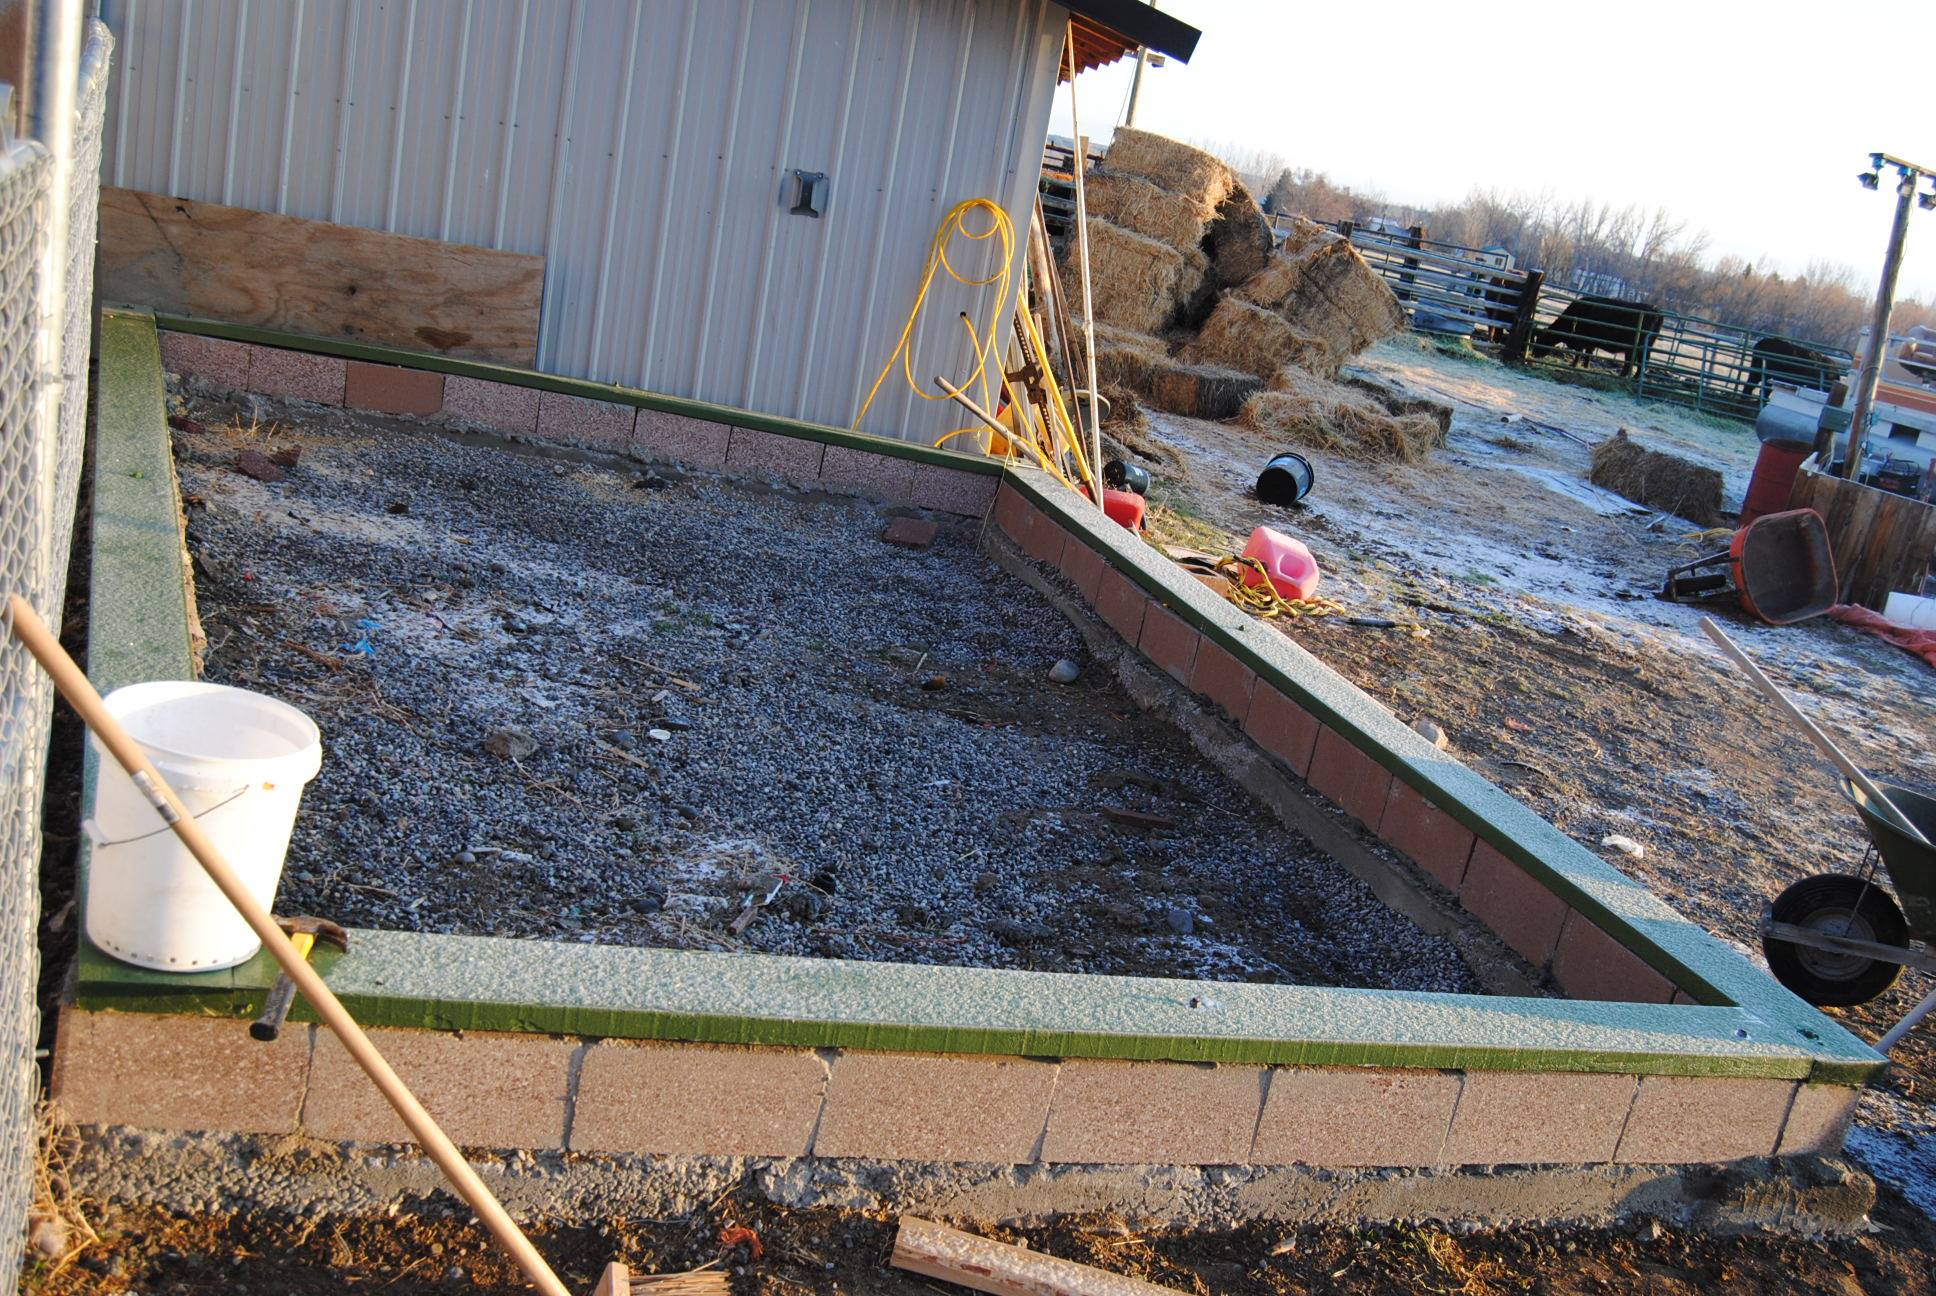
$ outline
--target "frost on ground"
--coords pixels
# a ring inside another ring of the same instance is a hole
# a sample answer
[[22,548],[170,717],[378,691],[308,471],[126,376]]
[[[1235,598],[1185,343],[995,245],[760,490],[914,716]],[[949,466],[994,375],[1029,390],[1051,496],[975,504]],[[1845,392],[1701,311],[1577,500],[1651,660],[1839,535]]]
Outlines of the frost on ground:
[[[199,396],[177,441],[211,679],[286,697],[316,718],[325,737],[324,769],[305,797],[278,905],[364,926],[952,964],[1469,992],[1479,988],[1447,942],[1422,934],[1204,763],[1176,731],[1141,714],[1101,668],[1064,687],[1046,680],[1058,658],[1083,658],[1080,638],[1053,609],[978,552],[976,524],[948,521],[927,553],[882,544],[886,513],[862,501],[798,495],[703,475],[663,479],[622,463],[471,443],[400,420],[256,403],[280,428],[228,429],[234,407]],[[239,449],[302,445],[286,479],[267,485],[234,470]],[[1104,817],[1104,807],[1161,815],[1174,827],[1135,828]],[[739,934],[731,929],[751,898],[770,898]]]

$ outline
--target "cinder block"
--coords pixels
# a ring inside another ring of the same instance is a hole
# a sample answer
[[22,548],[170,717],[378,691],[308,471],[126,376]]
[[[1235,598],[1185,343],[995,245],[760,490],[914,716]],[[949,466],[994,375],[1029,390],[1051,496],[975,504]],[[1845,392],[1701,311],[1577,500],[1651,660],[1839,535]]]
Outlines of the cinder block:
[[1665,1004],[1671,1001],[1676,989],[1672,982],[1580,913],[1569,909],[1564,919],[1551,964],[1551,973],[1567,996],[1575,999]]
[[248,377],[248,389],[264,395],[300,399],[322,404],[340,406],[343,402],[346,379],[346,363],[342,358],[251,344]]
[[1393,777],[1383,816],[1377,830],[1379,837],[1407,857],[1455,895],[1459,890],[1476,838],[1472,832],[1447,813],[1439,809],[1401,779]]
[[1460,904],[1538,969],[1545,967],[1554,950],[1567,909],[1566,903],[1486,842],[1477,841],[1473,850],[1460,891]]
[[1604,1163],[1612,1160],[1636,1092],[1637,1078],[1630,1075],[1574,1073],[1467,1071],[1442,1157],[1448,1165]]
[[860,495],[889,505],[903,505],[912,501],[915,461],[873,453],[839,445],[830,444],[825,446],[820,469],[820,483],[828,489]]
[[1011,540],[1020,545],[1024,536],[1029,514],[1033,507],[1012,484],[1004,480],[999,485],[992,512],[996,527]]
[[344,405],[353,408],[380,412],[423,416],[437,413],[442,409],[445,374],[352,360],[346,363]]
[[630,1153],[797,1157],[808,1154],[826,1089],[827,1065],[817,1053],[807,1050],[605,1040],[589,1048],[582,1062],[568,1143],[574,1151]]
[[1856,1112],[1862,1090],[1849,1086],[1802,1083],[1798,1085],[1784,1125],[1777,1151],[1779,1155],[1832,1155],[1840,1151]]
[[[367,1032],[380,1051],[454,1142],[462,1146],[505,1148],[557,1148],[563,1146],[569,1063],[577,1042],[538,1034],[374,1029]],[[405,1142],[411,1134],[330,1030],[320,1027],[315,1032],[315,1055],[301,1125],[308,1134],[328,1140],[367,1142]]]
[[1308,776],[1319,731],[1322,727],[1318,720],[1261,678],[1254,688],[1250,709],[1245,718],[1245,731],[1261,748],[1283,760],[1301,778]]
[[1723,1162],[1774,1154],[1797,1084],[1793,1080],[1649,1075],[1640,1078],[1638,1093],[1615,1157],[1622,1163],[1666,1164]]
[[825,446],[820,442],[735,426],[731,431],[726,466],[729,471],[756,474],[803,486],[818,481]]
[[1238,724],[1242,726],[1248,713],[1257,680],[1255,673],[1206,635],[1201,635],[1189,681],[1190,689],[1218,706]]
[[533,435],[537,432],[540,393],[535,389],[462,376],[451,375],[446,378],[442,413],[459,421],[472,423],[510,434]]
[[154,1129],[273,1134],[296,1130],[312,1052],[309,1030],[299,1026],[285,1030],[275,1042],[258,1042],[249,1037],[246,1022],[234,1019],[137,1013],[90,1012],[66,1006],[61,1012],[52,1075],[53,1096],[67,1116],[77,1123],[122,1125]]
[[979,518],[985,516],[993,505],[999,483],[997,476],[943,467],[937,464],[919,464],[916,469],[912,502],[919,507]]
[[1152,600],[1146,611],[1137,644],[1140,652],[1180,683],[1187,685],[1193,668],[1200,636],[1196,630],[1175,614]]
[[163,331],[158,335],[163,369],[183,376],[196,378],[230,389],[242,390],[247,388],[251,349],[248,344],[231,340]]
[[1030,557],[1040,562],[1059,567],[1061,557],[1066,545],[1071,542],[1071,537],[1054,518],[1037,508],[1028,506],[1024,516],[1021,546]]
[[833,1062],[825,1107],[813,1145],[814,1156],[1013,1164],[1034,1161],[1058,1070],[1056,1063],[1018,1058],[843,1052]]
[[1262,1068],[1168,1062],[1079,1059],[1063,1061],[1050,1111],[1041,1159],[1049,1162],[1103,1164],[1241,1164],[1247,1162],[1261,1109],[1266,1075]]
[[1427,1166],[1438,1164],[1462,1081],[1457,1072],[1342,1067],[1338,1068],[1280,1068],[1273,1072],[1251,1159],[1256,1164],[1299,1164],[1336,1167]]
[[1375,831],[1383,815],[1393,778],[1390,772],[1348,740],[1327,725],[1318,732],[1308,778],[1310,785],[1360,823]]
[[1074,585],[1085,600],[1093,606],[1098,598],[1105,564],[1100,555],[1075,536],[1068,536],[1058,566],[1064,576]]
[[732,428],[728,425],[661,410],[642,408],[637,410],[633,434],[633,449],[648,459],[697,467],[716,468],[725,465]]
[[637,411],[634,407],[542,390],[539,394],[536,435],[544,440],[610,449],[623,449],[630,445]]
[[1114,567],[1106,567],[1101,576],[1095,607],[1098,615],[1130,645],[1138,643],[1145,614],[1149,600],[1142,590]]

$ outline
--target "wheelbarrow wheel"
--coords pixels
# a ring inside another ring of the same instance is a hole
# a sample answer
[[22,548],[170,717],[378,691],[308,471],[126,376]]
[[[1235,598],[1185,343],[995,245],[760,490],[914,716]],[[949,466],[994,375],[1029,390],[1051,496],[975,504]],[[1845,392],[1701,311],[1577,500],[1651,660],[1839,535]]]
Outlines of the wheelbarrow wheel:
[[[1771,916],[1775,922],[1810,928],[1829,934],[1908,949],[1908,926],[1903,913],[1888,894],[1861,878],[1837,873],[1809,877],[1790,886],[1772,903]],[[1901,965],[1857,955],[1838,953],[1765,937],[1762,946],[1771,971],[1781,984],[1814,1006],[1845,1007],[1869,1002],[1890,988],[1902,973]]]

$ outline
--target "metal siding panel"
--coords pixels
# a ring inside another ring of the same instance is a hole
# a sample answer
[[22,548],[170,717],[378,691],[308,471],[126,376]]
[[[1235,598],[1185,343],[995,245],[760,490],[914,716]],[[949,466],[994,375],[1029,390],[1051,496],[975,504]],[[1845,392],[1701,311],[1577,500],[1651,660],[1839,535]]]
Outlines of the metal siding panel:
[[282,213],[314,219],[329,219],[336,166],[339,117],[342,113],[342,75],[349,11],[345,0],[306,0],[300,64],[296,71],[297,101],[284,124],[288,145],[286,159],[279,171],[279,188],[286,181]]

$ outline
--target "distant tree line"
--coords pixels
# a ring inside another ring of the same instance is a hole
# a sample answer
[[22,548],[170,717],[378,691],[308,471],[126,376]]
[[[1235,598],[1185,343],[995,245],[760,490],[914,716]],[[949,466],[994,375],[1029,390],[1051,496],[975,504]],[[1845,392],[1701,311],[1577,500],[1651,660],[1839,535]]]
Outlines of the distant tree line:
[[[1476,189],[1459,203],[1436,207],[1413,207],[1335,183],[1320,171],[1289,166],[1281,157],[1265,152],[1204,145],[1227,159],[1269,209],[1327,222],[1383,219],[1400,226],[1424,225],[1432,238],[1474,247],[1503,246],[1521,267],[1544,269],[1549,283],[1646,300],[1660,307],[1756,331],[1853,349],[1870,313],[1874,288],[1849,265],[1817,260],[1795,276],[1764,270],[1736,255],[1708,256],[1708,236],[1664,207],[1621,206],[1588,199],[1562,201],[1551,195]],[[1936,302],[1899,298],[1891,323],[1895,333],[1917,324],[1936,325]]]

